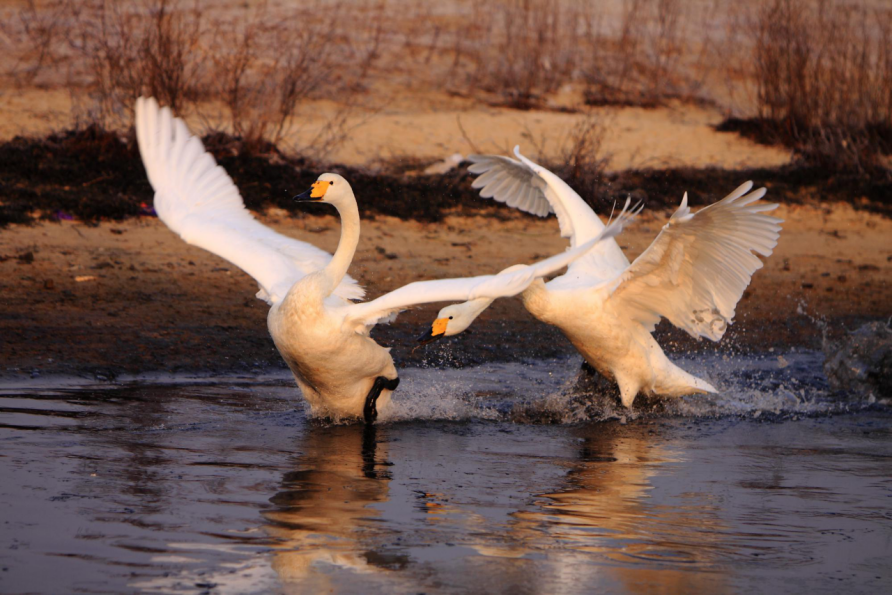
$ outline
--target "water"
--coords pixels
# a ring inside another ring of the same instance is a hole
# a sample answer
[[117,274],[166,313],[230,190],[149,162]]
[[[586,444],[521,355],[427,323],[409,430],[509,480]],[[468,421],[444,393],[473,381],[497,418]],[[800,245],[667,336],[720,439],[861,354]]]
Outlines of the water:
[[397,409],[379,427],[327,426],[308,420],[294,400],[296,391],[284,375],[257,381],[205,378],[181,385],[155,377],[117,387],[77,386],[56,381],[0,391],[0,592],[155,592],[159,593],[344,592],[562,592],[691,591],[888,592],[892,585],[892,412],[887,405],[831,396],[820,374],[820,354],[793,353],[750,359],[688,361],[684,364],[724,389],[718,398],[691,397],[630,415],[609,405],[592,406],[566,390],[580,360],[485,366],[465,371],[403,370]]

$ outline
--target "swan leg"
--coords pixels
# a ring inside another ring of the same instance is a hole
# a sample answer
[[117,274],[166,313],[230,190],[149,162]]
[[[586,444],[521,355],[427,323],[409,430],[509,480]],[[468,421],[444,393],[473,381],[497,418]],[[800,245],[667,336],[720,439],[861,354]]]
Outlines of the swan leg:
[[377,400],[384,389],[392,391],[398,387],[400,380],[399,378],[390,379],[380,376],[375,378],[373,385],[366,398],[363,410],[363,415],[365,423],[370,424],[374,423],[377,417]]

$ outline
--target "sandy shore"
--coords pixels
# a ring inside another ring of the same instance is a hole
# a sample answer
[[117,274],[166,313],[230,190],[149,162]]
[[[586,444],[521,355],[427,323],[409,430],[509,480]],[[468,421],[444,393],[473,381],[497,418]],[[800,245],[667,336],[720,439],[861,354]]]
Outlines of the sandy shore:
[[[241,270],[202,250],[186,245],[155,218],[143,218],[92,227],[74,222],[11,227],[0,232],[0,374],[7,378],[60,374],[113,378],[117,374],[196,371],[249,373],[284,367],[265,328],[266,305],[253,297],[257,286]],[[869,319],[890,317],[889,281],[892,270],[892,220],[836,205],[782,207],[778,212],[786,221],[777,250],[756,275],[738,308],[736,323],[721,343],[695,342],[664,323],[657,332],[667,350],[718,349],[723,352],[819,347],[822,326],[835,333]],[[452,217],[433,225],[382,217],[364,222],[362,239],[351,273],[365,285],[371,298],[415,280],[489,273],[518,262],[528,262],[565,249],[554,219],[525,218],[503,221],[494,216]],[[468,334],[410,353],[416,336],[440,308],[439,304],[404,313],[394,325],[378,327],[374,336],[392,348],[398,365],[464,365],[482,362],[571,355],[573,349],[560,333],[531,319],[517,299],[498,301]],[[337,246],[338,222],[333,216],[294,218],[272,211],[262,220],[279,231],[332,251]],[[656,235],[669,213],[646,213],[619,240],[630,256],[637,255]]]
[[[365,167],[406,160],[425,162],[442,160],[456,153],[509,153],[518,142],[529,156],[559,160],[568,148],[569,138],[575,126],[592,116],[605,127],[600,156],[609,158],[608,170],[619,171],[632,168],[698,167],[718,167],[729,169],[776,167],[790,163],[790,150],[760,145],[733,133],[717,132],[715,128],[724,118],[722,110],[681,104],[651,109],[635,108],[595,108],[589,114],[542,110],[525,111],[485,105],[440,94],[415,92],[409,100],[391,101],[385,109],[370,111],[359,110],[345,121],[348,136],[334,147],[308,146],[336,115],[337,106],[326,101],[308,102],[281,143],[284,149],[354,167]],[[39,138],[70,127],[71,102],[68,90],[26,89],[0,96],[0,140],[8,140],[18,135]],[[203,134],[209,121],[220,130],[231,131],[220,115],[225,109],[213,103],[201,107],[200,114],[185,117],[192,130]]]

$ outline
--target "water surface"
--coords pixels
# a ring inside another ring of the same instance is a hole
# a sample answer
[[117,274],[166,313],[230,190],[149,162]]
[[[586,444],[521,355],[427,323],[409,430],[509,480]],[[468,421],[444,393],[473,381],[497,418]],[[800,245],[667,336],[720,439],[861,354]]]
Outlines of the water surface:
[[725,387],[720,398],[688,398],[633,416],[608,408],[593,409],[565,392],[578,360],[490,366],[464,371],[404,370],[397,410],[378,427],[330,426],[307,420],[286,377],[248,382],[230,378],[185,385],[144,382],[115,387],[7,387],[0,395],[0,592],[157,592],[161,593],[340,592],[582,592],[691,591],[889,592],[892,580],[892,412],[878,405],[830,398],[815,366],[819,356],[805,353],[747,361],[701,363],[710,380]]

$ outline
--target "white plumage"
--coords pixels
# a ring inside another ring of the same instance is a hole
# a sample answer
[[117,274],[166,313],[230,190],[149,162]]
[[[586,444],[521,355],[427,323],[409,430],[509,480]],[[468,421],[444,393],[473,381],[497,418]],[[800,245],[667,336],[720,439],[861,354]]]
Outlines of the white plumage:
[[[204,149],[200,139],[191,135],[183,121],[174,117],[169,109],[160,109],[154,98],[138,98],[136,106],[136,128],[138,144],[150,183],[155,191],[154,207],[160,219],[186,242],[209,251],[233,263],[255,279],[260,287],[259,297],[272,304],[281,300],[293,284],[308,274],[324,267],[332,256],[315,246],[280,234],[258,222],[245,207],[238,190],[229,176]],[[335,295],[347,299],[363,298],[364,290],[348,275],[338,286]]]
[[230,261],[254,278],[260,286],[258,297],[271,303],[267,328],[315,414],[339,418],[368,417],[368,402],[373,394],[372,409],[387,406],[398,375],[389,351],[368,337],[370,326],[410,306],[433,302],[469,300],[473,306],[462,311],[468,325],[479,312],[476,305],[520,293],[538,277],[551,274],[617,234],[635,214],[624,212],[613,224],[571,250],[529,266],[518,264],[496,275],[413,283],[370,302],[355,304],[348,300],[361,298],[364,292],[346,273],[359,242],[359,215],[352,189],[345,179],[335,174],[322,174],[315,185],[312,198],[335,206],[342,220],[341,239],[333,256],[309,244],[279,234],[259,223],[247,210],[231,179],[204,149],[199,139],[191,136],[184,123],[151,99],[139,98],[136,107],[136,129],[140,152],[155,193],[155,208],[161,220],[188,242]]
[[[617,380],[624,405],[630,406],[639,391],[669,396],[716,391],[710,384],[687,373],[671,363],[650,334],[662,316],[694,337],[719,341],[733,320],[735,309],[754,272],[763,266],[756,254],[770,257],[779,237],[781,219],[764,214],[776,208],[777,204],[753,204],[765,196],[765,188],[750,192],[753,183],[747,182],[723,199],[693,214],[687,204],[687,195],[651,246],[630,264],[614,240],[608,239],[570,265],[566,274],[544,284],[539,279],[523,292],[524,304],[534,316],[561,329],[590,364],[606,376]],[[470,172],[480,174],[473,184],[484,196],[540,216],[555,212],[563,235],[575,245],[599,232],[604,226],[580,196],[553,173],[525,158],[515,147],[516,160],[499,156],[471,156]]]
[[754,184],[746,182],[725,198],[692,214],[685,194],[681,204],[655,240],[616,281],[609,303],[620,315],[637,321],[652,331],[662,316],[695,338],[706,337],[714,341],[720,340],[733,320],[736,306],[755,271],[764,266],[754,252],[766,257],[771,255],[778,238],[781,220],[761,214],[776,208],[776,204],[753,205],[767,193],[764,188],[748,194]]

